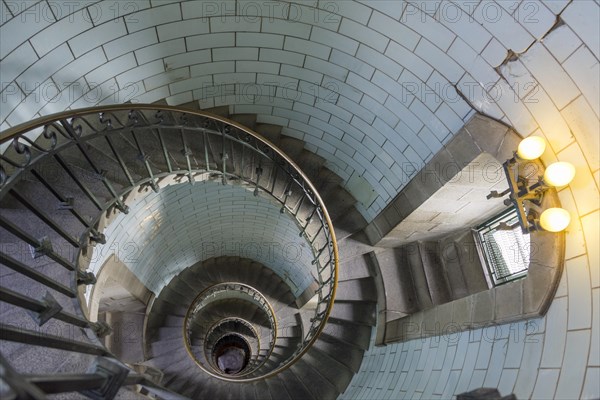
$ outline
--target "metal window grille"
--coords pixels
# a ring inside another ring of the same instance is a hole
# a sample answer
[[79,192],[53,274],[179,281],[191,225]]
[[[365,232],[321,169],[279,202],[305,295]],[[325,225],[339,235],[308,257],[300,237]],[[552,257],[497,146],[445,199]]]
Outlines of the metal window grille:
[[482,263],[486,267],[489,280],[495,286],[509,282],[526,276],[529,266],[530,234],[523,234],[518,224],[518,216],[515,208],[509,208],[475,228],[475,235]]

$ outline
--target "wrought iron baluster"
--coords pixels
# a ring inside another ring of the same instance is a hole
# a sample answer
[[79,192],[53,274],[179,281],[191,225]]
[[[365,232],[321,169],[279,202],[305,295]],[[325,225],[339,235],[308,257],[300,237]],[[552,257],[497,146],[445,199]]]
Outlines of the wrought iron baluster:
[[16,328],[6,324],[0,323],[0,340],[4,340],[16,342],[38,346],[47,347],[69,351],[104,356],[112,356],[110,352],[103,347],[87,343],[77,341],[50,334],[40,334],[40,332],[30,330],[21,328]]
[[159,129],[156,129],[156,133],[159,139],[159,140],[167,166],[169,172],[173,172],[173,171],[168,151],[162,135],[162,131],[159,127]]
[[[31,169],[30,171],[34,177],[48,189],[57,199],[62,204],[69,204],[69,199],[61,195],[50,183],[45,180],[45,178],[35,170]],[[71,214],[75,216],[77,220],[79,220],[87,229],[91,228],[91,224],[78,212],[73,208],[75,207],[71,206],[66,208],[71,212]]]
[[132,128],[131,133],[137,148],[139,152],[139,157],[140,161],[144,164],[146,171],[149,175],[150,181],[149,185],[153,190],[154,192],[158,193],[159,189],[157,184],[149,162],[149,156],[146,154],[141,145],[134,130]]
[[96,197],[91,191],[91,190],[84,185],[69,167],[62,157],[58,154],[54,154],[54,157],[61,166],[73,180],[76,184],[100,211],[103,208],[100,202]]
[[0,215],[0,225],[5,229],[25,242],[32,246],[35,251],[39,251],[40,255],[44,255],[55,261],[67,269],[73,271],[77,269],[75,265],[54,252],[51,247],[47,243],[49,242],[40,241],[24,231],[14,224]]
[[126,176],[128,181],[130,183],[130,187],[135,185],[135,183],[128,168],[125,163],[122,157],[117,150],[110,136],[111,135],[106,135],[105,138],[111,150],[118,162],[122,170]]
[[32,268],[15,259],[10,256],[0,252],[0,263],[1,263],[14,271],[21,274],[71,298],[76,298],[77,295],[76,291],[54,280]]
[[10,189],[9,193],[40,219],[57,233],[61,236],[67,241],[75,247],[80,248],[80,243],[76,239],[62,228],[53,220],[41,210],[35,206],[33,204],[14,189]]
[[188,179],[190,184],[194,184],[194,179],[192,170],[192,166],[190,157],[192,154],[191,150],[188,145],[186,139],[185,134],[183,129],[180,129],[181,139],[183,147],[182,152],[186,159],[186,161],[188,172]]

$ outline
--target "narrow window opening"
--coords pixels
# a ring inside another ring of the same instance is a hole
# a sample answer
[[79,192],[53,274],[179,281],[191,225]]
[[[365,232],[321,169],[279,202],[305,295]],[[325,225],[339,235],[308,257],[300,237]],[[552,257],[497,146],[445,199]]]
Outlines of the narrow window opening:
[[480,225],[474,229],[475,238],[482,263],[486,269],[486,275],[491,286],[496,286],[522,278],[526,276],[530,261],[530,234],[523,234],[518,222],[518,216],[515,208],[509,208]]

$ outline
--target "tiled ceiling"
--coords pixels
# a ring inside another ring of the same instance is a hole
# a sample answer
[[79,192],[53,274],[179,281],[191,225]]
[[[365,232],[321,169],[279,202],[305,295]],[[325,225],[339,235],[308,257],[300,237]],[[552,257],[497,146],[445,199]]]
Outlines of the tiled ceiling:
[[[119,1],[1,1],[0,51],[2,78],[1,130],[28,120],[37,115],[86,106],[132,101],[149,103],[162,100],[174,106],[194,101],[202,108],[229,105],[231,113],[256,113],[259,122],[282,125],[284,134],[304,140],[306,148],[326,158],[331,169],[348,182],[352,175],[363,177],[377,195],[372,204],[358,207],[368,220],[374,217],[436,152],[455,134],[476,110],[507,123],[524,136],[534,133],[545,135],[560,149],[565,141],[555,130],[569,130],[563,110],[581,95],[584,101],[568,114],[590,112],[598,116],[598,57],[597,6],[594,2],[540,1],[463,2],[439,1],[181,1],[151,0]],[[583,151],[597,169],[598,157],[584,147]],[[590,146],[597,144],[594,136],[582,137]],[[558,13],[563,24],[556,24]]]

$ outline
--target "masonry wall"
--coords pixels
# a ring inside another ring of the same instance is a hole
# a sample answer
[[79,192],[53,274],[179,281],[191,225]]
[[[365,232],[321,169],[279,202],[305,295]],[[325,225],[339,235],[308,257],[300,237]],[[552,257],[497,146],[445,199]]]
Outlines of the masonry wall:
[[[495,87],[502,87],[502,92],[487,91],[490,99],[495,97],[498,101],[478,104],[481,111],[511,123],[523,136],[538,135],[546,137],[550,145],[543,158],[546,164],[557,160],[570,162],[577,167],[577,176],[570,186],[559,191],[562,206],[570,211],[573,220],[567,231],[565,268],[560,286],[550,310],[544,318],[451,335],[452,327],[440,327],[441,336],[371,348],[364,359],[361,369],[341,399],[449,398],[454,394],[481,387],[498,387],[503,396],[514,392],[518,398],[558,399],[598,398],[600,394],[600,280],[599,238],[598,155],[600,131],[598,124],[599,107],[598,18],[600,11],[597,3],[589,1],[576,1],[568,3],[560,16],[564,23],[514,59],[498,67],[503,77]],[[514,96],[508,86],[517,83],[524,89],[529,83],[529,92]],[[556,11],[562,2],[547,2],[548,6]]]

